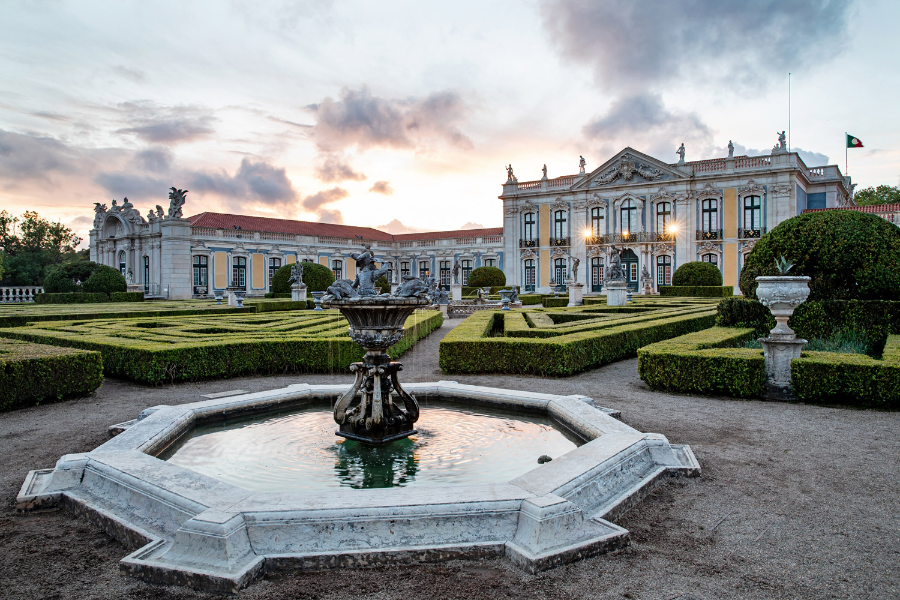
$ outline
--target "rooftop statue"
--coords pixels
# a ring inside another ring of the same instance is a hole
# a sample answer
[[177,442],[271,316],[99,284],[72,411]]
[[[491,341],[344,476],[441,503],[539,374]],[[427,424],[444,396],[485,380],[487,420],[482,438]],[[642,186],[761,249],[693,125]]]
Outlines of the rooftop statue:
[[787,150],[787,147],[785,131],[783,130],[782,132],[778,133],[778,140],[779,148],[782,150]]
[[685,155],[686,153],[684,144],[682,141],[682,143],[676,152],[679,156],[679,164],[683,164],[685,161]]
[[188,190],[182,190],[171,186],[169,195],[170,205],[168,212],[168,218],[173,219],[178,219],[182,218],[182,208],[185,203],[185,196]]
[[579,166],[579,173],[583,175],[586,171],[586,161],[584,157],[580,155]]
[[507,182],[513,182],[517,181],[516,177],[515,177],[513,172],[513,168],[510,163],[506,168],[508,177]]
[[734,156],[734,146],[731,140],[729,140],[728,147],[728,158],[733,160]]
[[94,203],[95,216],[93,224],[94,229],[99,228],[102,226],[104,216],[107,210],[107,206],[98,202]]
[[546,164],[544,164],[542,170],[544,180],[545,179],[547,178],[547,168]]

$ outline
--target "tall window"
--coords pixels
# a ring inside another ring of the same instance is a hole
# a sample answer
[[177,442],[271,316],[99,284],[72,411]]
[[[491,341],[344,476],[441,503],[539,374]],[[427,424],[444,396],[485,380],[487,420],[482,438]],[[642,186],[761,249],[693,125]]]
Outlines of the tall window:
[[566,279],[567,263],[567,259],[562,258],[558,258],[554,260],[554,276],[555,282],[557,286],[564,285]]
[[705,232],[710,232],[718,230],[718,215],[717,208],[718,202],[714,199],[702,200],[702,230]]
[[[195,255],[193,258],[193,283],[194,287],[207,288],[208,282],[208,257],[204,255]],[[201,292],[196,290],[195,293],[208,293],[205,289]]]
[[668,202],[659,202],[656,206],[656,232],[660,234],[668,233],[668,227],[671,222],[671,204]]
[[636,219],[636,213],[637,209],[634,203],[631,199],[627,199],[622,205],[620,211],[621,218],[620,225],[620,230],[623,235],[635,232],[637,224]]
[[524,214],[524,232],[523,239],[526,241],[534,241],[535,237],[536,230],[536,226],[535,213],[530,212]]
[[657,256],[657,286],[667,285],[671,285],[671,273],[672,264],[671,257],[666,255]]
[[483,259],[484,266],[493,267],[497,266],[496,265],[496,259],[490,258],[486,258],[488,259]]
[[232,284],[238,287],[246,287],[246,257],[234,257],[232,264],[233,267],[232,272]]
[[711,253],[702,255],[701,260],[704,262],[710,263],[717,266],[718,260],[718,255],[713,253]]
[[535,260],[529,259],[524,261],[524,286],[526,291],[534,291],[535,288],[536,276]]
[[120,251],[118,255],[119,269],[122,275],[126,275],[126,254],[124,251]]
[[419,266],[419,272],[418,276],[423,279],[427,278],[430,273],[430,261],[420,261]]
[[604,262],[602,257],[595,257],[591,259],[591,292],[600,292],[603,283],[604,271]]
[[595,207],[591,209],[591,230],[592,236],[597,237],[603,236],[605,233],[605,224],[604,220],[603,209],[599,207]]
[[343,260],[338,259],[332,261],[332,270],[334,274],[336,281],[342,279],[343,279]]
[[451,280],[452,276],[451,261],[439,261],[440,277],[440,285],[445,286],[450,286],[452,282]]
[[466,286],[468,285],[469,276],[472,270],[472,260],[460,260],[461,266],[461,285]]
[[554,212],[554,237],[558,239],[567,237],[567,225],[566,221],[567,211],[563,210],[559,210]]
[[761,202],[759,196],[749,196],[744,198],[744,211],[743,228],[750,230],[757,230],[761,228]]
[[410,274],[410,262],[401,262],[401,266],[400,270],[401,278],[405,276],[409,276]]
[[144,276],[143,280],[144,284],[144,289],[145,293],[150,294],[150,260],[149,256],[143,256],[143,268]]
[[281,258],[269,258],[268,269],[268,285],[271,292],[272,280],[276,271],[281,267]]

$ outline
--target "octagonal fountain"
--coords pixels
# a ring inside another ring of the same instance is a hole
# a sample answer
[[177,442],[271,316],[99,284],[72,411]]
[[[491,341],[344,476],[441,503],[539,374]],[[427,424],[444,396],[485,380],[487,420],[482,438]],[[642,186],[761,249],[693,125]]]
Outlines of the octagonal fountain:
[[337,282],[323,299],[323,305],[341,310],[351,323],[350,336],[368,350],[362,361],[351,366],[356,378],[352,386],[297,384],[276,390],[193,403],[147,408],[117,436],[91,452],[62,456],[55,468],[29,472],[17,500],[21,510],[57,504],[94,522],[136,550],[121,560],[122,571],[149,581],[232,593],[268,572],[504,556],[531,573],[626,545],[629,532],[611,522],[642,498],[663,476],[700,473],[690,447],[671,444],[659,434],[644,434],[620,422],[613,410],[596,407],[590,398],[463,385],[452,381],[400,385],[397,374],[402,367],[383,352],[402,334],[403,315],[429,302],[425,283],[409,278],[392,298],[368,292],[378,273],[368,251],[356,257],[360,275],[355,282]]

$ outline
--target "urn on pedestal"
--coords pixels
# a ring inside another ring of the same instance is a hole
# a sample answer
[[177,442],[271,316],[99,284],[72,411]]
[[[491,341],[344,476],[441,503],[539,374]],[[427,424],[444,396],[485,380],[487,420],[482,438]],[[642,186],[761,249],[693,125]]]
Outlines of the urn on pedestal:
[[768,338],[761,338],[765,356],[767,384],[771,395],[790,397],[791,369],[791,359],[800,357],[801,351],[807,340],[797,338],[795,332],[786,324],[795,309],[808,298],[810,277],[804,276],[782,276],[763,276],[755,278],[758,284],[756,293],[761,303],[771,311],[777,322],[776,327],[771,330]]

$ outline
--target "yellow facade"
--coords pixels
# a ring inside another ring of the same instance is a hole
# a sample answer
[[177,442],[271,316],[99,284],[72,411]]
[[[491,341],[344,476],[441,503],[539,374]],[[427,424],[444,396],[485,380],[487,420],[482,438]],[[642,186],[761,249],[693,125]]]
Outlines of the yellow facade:
[[214,287],[219,289],[227,287],[228,283],[227,274],[227,252],[215,252],[214,257]]
[[540,253],[540,265],[539,286],[545,287],[550,285],[550,250],[542,250]]
[[540,246],[549,246],[550,229],[549,206],[545,204],[540,206],[540,212],[539,217],[540,221],[539,226],[539,234],[540,238],[539,243]]
[[350,279],[354,279],[356,275],[356,267],[355,260],[351,259],[346,259],[346,277]]
[[285,258],[285,264],[293,264],[295,261],[296,257],[293,255],[286,255]]
[[319,259],[319,263],[324,266],[328,267],[328,257],[320,257]]
[[260,253],[255,253],[251,255],[252,275],[252,287],[256,289],[264,288],[266,283],[266,271],[265,256]]
[[723,244],[723,285],[738,286],[738,267],[737,260],[738,258],[737,243],[733,242]]
[[737,192],[736,188],[724,188],[723,205],[723,237],[726,239],[737,237]]

